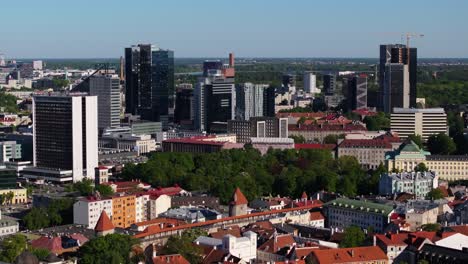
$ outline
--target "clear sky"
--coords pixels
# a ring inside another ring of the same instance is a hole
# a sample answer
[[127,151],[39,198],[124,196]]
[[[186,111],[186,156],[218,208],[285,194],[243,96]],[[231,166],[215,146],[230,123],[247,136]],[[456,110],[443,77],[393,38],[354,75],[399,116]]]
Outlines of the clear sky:
[[21,0],[0,2],[0,49],[7,57],[26,58],[89,58],[118,57],[122,55],[124,47],[139,43],[157,43],[163,48],[174,50],[176,57],[224,57],[230,50],[240,57],[378,57],[378,44],[401,42],[401,32],[414,32],[426,34],[424,38],[412,40],[412,45],[419,48],[419,57],[468,57],[468,1],[462,0],[215,0]]

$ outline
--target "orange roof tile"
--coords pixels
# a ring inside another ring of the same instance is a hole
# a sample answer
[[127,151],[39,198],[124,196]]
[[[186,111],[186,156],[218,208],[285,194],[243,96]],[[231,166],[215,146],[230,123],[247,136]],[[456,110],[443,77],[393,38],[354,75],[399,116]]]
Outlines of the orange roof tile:
[[248,204],[248,201],[244,195],[239,188],[236,188],[236,189],[233,195],[232,199],[231,204],[236,205]]
[[308,197],[305,191],[304,191],[301,196],[302,199],[308,199]]
[[468,226],[466,225],[461,225],[459,226],[450,226],[449,228],[454,231],[468,236]]
[[310,215],[310,220],[312,221],[319,220],[323,220],[325,219],[324,215],[320,212],[311,212]]
[[179,254],[175,254],[173,255],[165,255],[157,256],[152,259],[153,260],[153,264],[190,264],[184,257]]
[[381,260],[388,260],[387,256],[379,247],[375,246],[371,246],[367,247],[363,247],[345,248],[336,249],[316,250],[312,251],[312,253],[319,263],[323,264],[340,263],[360,263]]
[[95,231],[96,231],[100,232],[107,231],[114,229],[114,226],[108,216],[106,212],[103,210],[95,227]]
[[259,250],[271,253],[275,253],[279,251],[281,249],[288,246],[292,248],[295,244],[296,243],[292,235],[293,234],[286,234],[284,235],[278,235],[274,236],[267,241],[258,248],[258,250]]

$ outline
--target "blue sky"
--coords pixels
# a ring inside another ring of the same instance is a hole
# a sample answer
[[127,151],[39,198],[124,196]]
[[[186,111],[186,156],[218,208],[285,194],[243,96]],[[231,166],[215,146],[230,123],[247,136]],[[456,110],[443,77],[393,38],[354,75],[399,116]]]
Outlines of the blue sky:
[[176,57],[222,57],[232,50],[238,57],[377,57],[379,43],[401,42],[400,32],[416,32],[425,34],[425,38],[413,40],[413,45],[419,48],[419,57],[468,57],[468,1],[462,0],[265,0],[83,0],[76,1],[65,0],[2,1],[0,5],[0,51],[9,57],[26,58],[72,58],[117,57],[122,56],[124,47],[138,43],[157,43],[163,48],[174,49]]

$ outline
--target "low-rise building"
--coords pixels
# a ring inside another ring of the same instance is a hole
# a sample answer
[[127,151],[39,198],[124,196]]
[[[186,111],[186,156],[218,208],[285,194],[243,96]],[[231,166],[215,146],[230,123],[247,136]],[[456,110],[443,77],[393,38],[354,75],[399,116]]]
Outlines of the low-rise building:
[[237,143],[235,135],[227,136],[212,135],[208,136],[202,136],[186,138],[177,138],[165,140],[162,143],[162,148],[163,152],[179,152],[202,153],[209,153],[221,151],[222,149],[237,148],[242,148],[244,144],[240,143]]
[[248,230],[247,232],[243,233],[243,236],[239,238],[228,234],[223,237],[222,241],[223,249],[233,256],[234,256],[248,263],[256,259],[257,255],[257,234]]
[[140,135],[118,134],[107,135],[99,138],[98,143],[99,149],[116,149],[122,151],[136,151],[140,155],[151,152],[156,151],[156,143],[155,139],[151,138],[151,135]]
[[438,186],[438,176],[433,172],[404,172],[400,173],[386,173],[381,175],[379,183],[379,194],[384,195],[394,195],[402,193],[407,193],[414,194],[417,199],[424,199],[430,191]]
[[0,238],[9,235],[14,234],[18,232],[19,232],[19,223],[15,220],[9,217],[2,216],[1,210],[0,212]]
[[[5,195],[7,199],[6,198],[4,204],[20,204],[25,203],[28,201],[27,196],[27,189],[19,188],[13,188],[11,189],[0,189],[0,195]],[[12,194],[11,199],[8,199],[10,193]]]
[[420,135],[425,142],[431,135],[435,135],[441,133],[448,134],[447,116],[443,108],[427,108],[423,109],[409,108],[393,108],[393,111],[391,115],[391,130],[398,133],[400,137],[405,138],[411,135]]
[[160,215],[166,218],[170,218],[184,221],[188,223],[193,223],[204,222],[210,220],[222,219],[222,214],[216,211],[209,209],[205,208],[187,207],[176,208],[170,209]]
[[355,200],[344,198],[339,198],[324,204],[324,211],[327,221],[327,227],[344,229],[350,226],[354,225],[364,229],[371,227],[373,228],[375,232],[383,232],[388,224],[390,223],[390,216],[393,211],[392,206],[385,205],[363,200]]
[[[362,166],[366,169],[376,169],[380,164],[384,165],[385,163],[386,153],[394,149],[394,145],[392,145],[392,138],[383,136],[375,139],[345,139],[341,141],[338,145],[337,150],[338,158],[345,156],[351,156],[356,158]],[[397,141],[398,146],[399,144],[399,138],[395,138]]]
[[105,211],[108,216],[112,218],[113,212],[113,208],[112,199],[101,199],[94,197],[87,197],[79,199],[74,205],[73,208],[73,219],[74,217],[73,223],[86,226],[90,229],[94,229],[98,221],[102,211]]
[[168,195],[162,194],[164,195],[155,196],[157,195],[151,195],[150,198],[147,203],[148,220],[151,220],[159,217],[160,214],[164,213],[169,209],[172,207],[172,197]]
[[367,130],[365,126],[359,123],[354,123],[350,124],[317,124],[303,125],[299,124],[295,125],[289,125],[288,129],[290,136],[303,136],[306,141],[316,141],[323,142],[324,138],[329,135],[334,135],[338,136],[343,135],[350,133],[356,133]]

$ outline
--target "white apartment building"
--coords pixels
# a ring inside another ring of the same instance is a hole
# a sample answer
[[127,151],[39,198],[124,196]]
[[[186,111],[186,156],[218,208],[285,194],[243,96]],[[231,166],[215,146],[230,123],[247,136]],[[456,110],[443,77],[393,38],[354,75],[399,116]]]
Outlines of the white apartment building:
[[136,198],[135,212],[136,210],[135,217],[135,222],[140,222],[147,221],[148,219],[148,204],[150,200],[150,195],[148,194],[141,194],[143,195],[137,195]]
[[307,73],[304,73],[303,81],[304,85],[304,91],[308,93],[310,93],[314,95],[320,93],[321,91],[321,90],[317,88],[316,81],[316,75],[310,72],[305,72]]
[[405,138],[413,134],[421,136],[424,141],[425,141],[432,135],[441,133],[448,134],[447,116],[443,108],[429,108],[425,109],[405,108],[393,108],[393,111],[391,115],[391,130],[398,133],[401,138]]
[[171,208],[171,197],[167,195],[161,195],[158,197],[153,197],[148,200],[147,204],[148,216],[148,220],[151,220],[156,218],[161,214],[165,212],[169,209]]
[[96,225],[103,210],[107,213],[107,214],[111,219],[113,212],[112,199],[102,199],[102,200],[94,198],[88,199],[89,198],[84,198],[79,200],[74,204],[73,208],[73,212],[74,224],[84,225],[93,230]]

